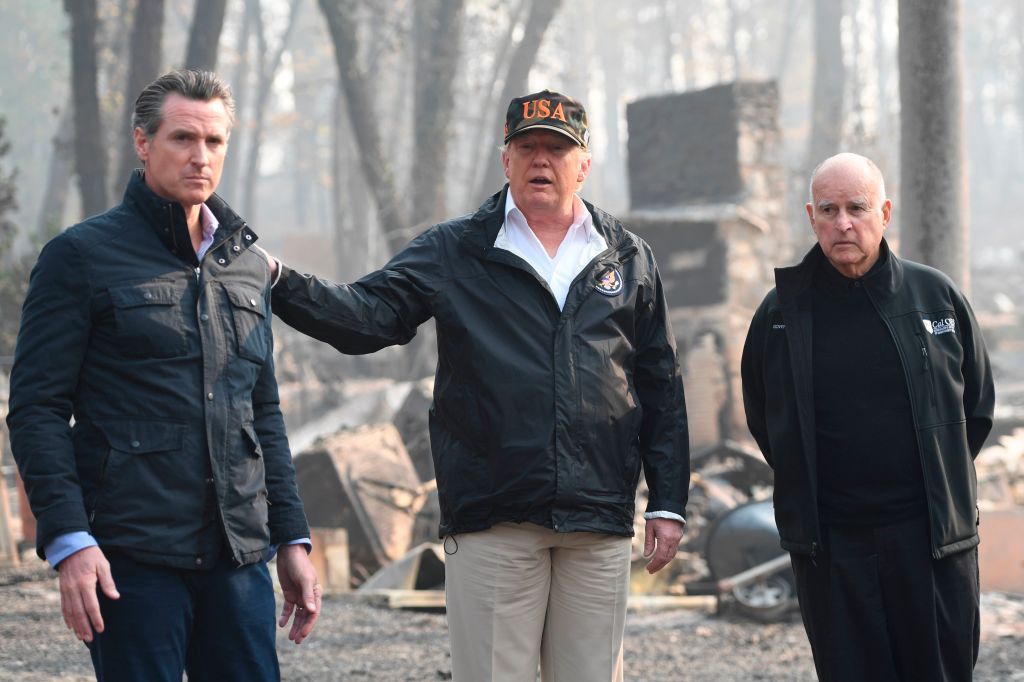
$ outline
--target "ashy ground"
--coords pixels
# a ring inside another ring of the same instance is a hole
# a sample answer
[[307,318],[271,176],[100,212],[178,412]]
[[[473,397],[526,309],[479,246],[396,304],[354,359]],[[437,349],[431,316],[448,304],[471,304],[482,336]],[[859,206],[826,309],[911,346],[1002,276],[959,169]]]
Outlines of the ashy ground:
[[[778,624],[762,625],[728,615],[688,610],[631,611],[627,625],[626,654],[626,679],[647,681],[814,680],[813,664],[798,615]],[[284,680],[348,680],[373,682],[447,680],[451,676],[444,614],[382,609],[348,595],[325,599],[323,614],[311,638],[297,648],[281,634],[278,643]],[[55,575],[35,562],[27,569],[0,571],[0,679],[27,682],[93,679],[87,651],[62,624]],[[985,681],[1024,681],[1024,596],[989,593],[983,596],[983,641],[975,679]]]

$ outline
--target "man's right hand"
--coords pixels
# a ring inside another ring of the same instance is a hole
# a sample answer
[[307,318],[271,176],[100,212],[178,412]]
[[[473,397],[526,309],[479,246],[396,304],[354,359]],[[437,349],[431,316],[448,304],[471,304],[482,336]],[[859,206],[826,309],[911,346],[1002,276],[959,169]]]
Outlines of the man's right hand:
[[266,261],[270,270],[270,278],[272,282],[277,276],[277,272],[279,268],[279,261],[260,246],[255,244],[251,247],[258,252]]
[[119,595],[112,577],[109,563],[100,549],[94,545],[74,553],[63,560],[58,566],[62,613],[67,627],[75,632],[76,636],[84,642],[92,642],[93,630],[99,634],[105,629],[100,610],[96,586],[98,582],[104,594],[111,599],[118,599]]

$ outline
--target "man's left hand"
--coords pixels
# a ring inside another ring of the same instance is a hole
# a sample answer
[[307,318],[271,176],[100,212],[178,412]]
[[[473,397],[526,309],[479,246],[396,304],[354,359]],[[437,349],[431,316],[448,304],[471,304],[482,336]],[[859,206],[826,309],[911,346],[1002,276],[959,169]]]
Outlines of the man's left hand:
[[288,638],[299,645],[310,633],[319,615],[321,607],[322,588],[317,579],[316,573],[308,557],[306,545],[301,544],[280,546],[277,555],[277,571],[284,598],[284,603],[278,623],[279,627],[285,627],[294,612],[294,619]]
[[645,529],[645,539],[643,556],[650,559],[646,566],[646,570],[651,574],[658,571],[668,564],[675,556],[683,533],[684,524],[678,520],[665,518],[654,518],[646,520]]

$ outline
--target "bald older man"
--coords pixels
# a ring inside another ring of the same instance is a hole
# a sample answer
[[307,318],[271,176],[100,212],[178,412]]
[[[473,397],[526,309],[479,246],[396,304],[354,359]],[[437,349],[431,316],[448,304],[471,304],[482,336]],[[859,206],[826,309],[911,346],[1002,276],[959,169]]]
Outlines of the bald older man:
[[981,334],[968,302],[948,277],[935,269],[896,257],[883,237],[893,212],[880,171],[868,158],[848,153],[828,158],[813,172],[806,211],[818,242],[798,266],[776,269],[776,288],[767,295],[752,319],[741,361],[747,425],[775,473],[775,513],[783,547],[791,552],[801,610],[820,680],[970,680],[977,656],[979,637],[976,480],[973,462],[991,428],[994,398],[991,371]]

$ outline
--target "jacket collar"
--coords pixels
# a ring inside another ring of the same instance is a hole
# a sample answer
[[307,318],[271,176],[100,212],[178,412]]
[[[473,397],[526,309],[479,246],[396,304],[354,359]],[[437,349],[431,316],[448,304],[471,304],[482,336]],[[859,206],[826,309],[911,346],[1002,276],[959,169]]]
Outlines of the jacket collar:
[[[198,264],[191,241],[183,208],[176,202],[169,201],[158,195],[145,183],[143,171],[136,168],[130,177],[123,199],[124,204],[139,212],[161,241],[172,253],[194,265]],[[229,240],[246,248],[258,238],[235,211],[214,192],[205,203],[220,224],[208,254]],[[238,235],[239,228],[244,228],[243,233]]]
[[[824,254],[819,244],[815,244],[798,265],[782,268],[775,268],[776,287],[780,303],[790,302],[810,288],[815,272],[825,258]],[[879,262],[861,279],[870,294],[884,300],[892,297],[902,284],[903,278],[903,268],[902,261],[892,251],[883,237],[880,246]]]
[[[473,251],[481,255],[486,254],[493,246],[505,218],[504,211],[506,196],[510,186],[506,183],[502,189],[487,199],[471,217],[469,223],[461,236],[462,241]],[[593,228],[603,237],[610,248],[621,248],[631,241],[630,236],[617,219],[583,199],[584,205],[593,217]]]

